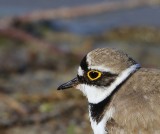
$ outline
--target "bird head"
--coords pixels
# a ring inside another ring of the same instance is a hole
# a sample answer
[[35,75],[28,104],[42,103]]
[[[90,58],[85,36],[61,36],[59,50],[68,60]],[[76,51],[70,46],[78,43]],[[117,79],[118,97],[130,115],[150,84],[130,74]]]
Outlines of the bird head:
[[102,101],[106,98],[123,82],[136,70],[141,66],[135,62],[133,59],[126,54],[121,51],[115,49],[109,48],[100,48],[92,51],[87,54],[82,60],[79,66],[77,76],[73,79],[70,81],[65,83],[58,87],[58,90],[68,89],[73,87],[83,92],[83,93],[87,98],[90,104],[91,103],[96,104]]

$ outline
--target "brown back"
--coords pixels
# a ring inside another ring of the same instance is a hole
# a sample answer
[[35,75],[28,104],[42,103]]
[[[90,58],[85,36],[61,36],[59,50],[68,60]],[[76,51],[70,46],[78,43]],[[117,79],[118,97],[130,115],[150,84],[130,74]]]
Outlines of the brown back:
[[142,68],[135,73],[127,80],[113,97],[109,107],[115,107],[115,113],[110,121],[108,121],[107,126],[109,134],[160,134],[160,70],[146,69]]

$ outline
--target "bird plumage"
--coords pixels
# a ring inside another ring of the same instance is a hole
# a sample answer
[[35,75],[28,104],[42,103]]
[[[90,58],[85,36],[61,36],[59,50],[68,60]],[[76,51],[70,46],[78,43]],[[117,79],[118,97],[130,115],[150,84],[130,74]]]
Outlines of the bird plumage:
[[107,108],[113,107],[115,108],[115,112],[113,116],[108,122],[106,126],[109,133],[110,134],[118,134],[121,132],[124,134],[129,134],[127,133],[134,134],[140,133],[145,134],[156,134],[160,133],[160,71],[158,70],[141,68],[129,78],[126,82],[122,84],[120,88],[113,97],[108,107]]
[[[122,51],[116,49],[110,48],[99,48],[97,49],[96,49],[88,53],[86,57],[86,60],[89,68],[95,67],[95,69],[97,69],[96,67],[101,68],[99,67],[103,67],[109,70],[110,68],[110,71],[115,73],[118,74],[125,70],[127,68],[128,68],[133,65],[136,64],[136,61],[134,60],[128,55]],[[83,60],[85,59],[81,60],[84,62]]]
[[58,89],[65,89],[70,87],[74,87],[81,90],[87,98],[89,103],[89,114],[92,128],[95,134],[107,134],[105,133],[114,134],[160,134],[160,70],[152,69],[141,68],[139,64],[129,56],[123,52],[115,49],[107,48],[99,48],[101,49],[96,49],[87,54],[82,60],[78,69],[78,73],[77,77],[70,81],[60,86]]

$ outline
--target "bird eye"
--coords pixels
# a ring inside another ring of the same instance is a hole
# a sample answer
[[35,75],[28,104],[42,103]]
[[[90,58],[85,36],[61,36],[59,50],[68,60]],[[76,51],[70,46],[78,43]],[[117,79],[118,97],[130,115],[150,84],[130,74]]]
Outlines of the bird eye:
[[102,73],[101,75],[101,72],[94,70],[92,70],[87,73],[88,78],[92,81],[96,80],[101,77]]

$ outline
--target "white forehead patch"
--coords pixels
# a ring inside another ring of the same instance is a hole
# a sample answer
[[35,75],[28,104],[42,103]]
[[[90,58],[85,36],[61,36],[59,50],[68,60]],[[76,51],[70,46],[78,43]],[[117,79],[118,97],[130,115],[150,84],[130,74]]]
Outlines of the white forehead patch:
[[108,72],[113,73],[113,71],[109,68],[107,68],[103,66],[89,66],[88,69],[97,70],[101,71],[102,72]]
[[83,76],[84,72],[80,66],[79,66],[78,70],[78,74],[79,76]]

